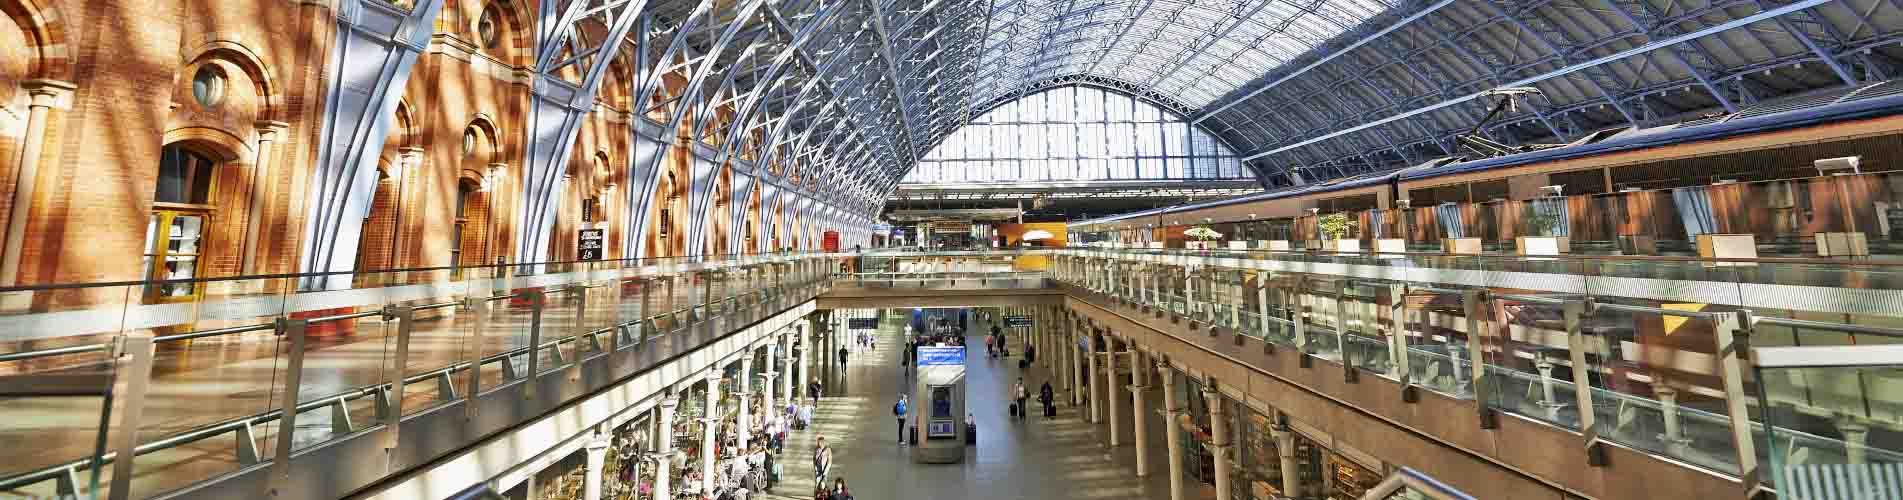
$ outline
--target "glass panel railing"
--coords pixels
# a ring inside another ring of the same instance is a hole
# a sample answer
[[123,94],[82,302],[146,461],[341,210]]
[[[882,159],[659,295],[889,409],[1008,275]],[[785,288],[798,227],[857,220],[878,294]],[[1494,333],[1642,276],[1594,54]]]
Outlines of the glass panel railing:
[[[140,301],[141,286],[105,286],[82,290],[41,289],[0,292],[0,331],[5,343],[0,343],[0,392],[0,403],[10,418],[0,419],[0,442],[9,444],[5,460],[0,462],[0,477],[20,477],[29,479],[3,491],[24,496],[51,498],[74,493],[103,492],[110,479],[108,470],[118,444],[127,440],[112,419],[114,382],[122,377],[132,356],[119,349],[126,337],[121,333],[127,307]],[[146,349],[147,367],[152,361],[151,349]]]
[[1573,376],[1563,299],[1536,295],[1499,295],[1489,307],[1487,327],[1494,347],[1484,352],[1484,368],[1495,385],[1486,402],[1490,408],[1520,415],[1571,430],[1578,430],[1580,422],[1575,401],[1577,392],[1570,386]]
[[[653,320],[656,311],[717,312],[728,326],[751,323],[769,292],[802,300],[818,290],[814,273],[788,274],[804,255],[772,255],[753,260],[717,259],[705,264],[669,259],[377,271],[356,273],[0,289],[0,371],[8,425],[0,425],[0,442],[38,443],[1,452],[0,491],[46,496],[101,496],[117,482],[135,499],[172,491],[304,449],[360,435],[383,424],[487,392],[530,376],[530,359],[544,373],[599,357],[618,345],[631,348],[673,325]],[[658,286],[664,282],[705,284],[681,275],[703,266],[733,268],[717,293],[689,295],[691,288]],[[149,345],[140,376],[120,376],[128,337]],[[739,264],[768,260],[785,262],[777,274],[744,272]],[[122,448],[133,473],[115,481],[112,465]],[[809,295],[791,297],[766,285],[773,279]],[[120,428],[106,404],[135,408],[117,414],[130,419]],[[126,395],[133,380],[141,397],[107,398],[109,394]]]
[[1599,437],[1735,475],[1739,470],[1737,447],[1728,408],[1731,395],[1711,380],[1724,377],[1716,360],[1718,329],[1735,327],[1723,316],[1698,312],[1601,303],[1585,316],[1582,328],[1594,338],[1593,355],[1588,360],[1595,425]]
[[[1762,447],[1767,479],[1777,487],[1780,497],[1807,499],[1896,497],[1903,494],[1903,441],[1897,438],[1898,423],[1903,418],[1903,345],[1893,344],[1869,345],[1774,346],[1753,348],[1752,358],[1756,361],[1758,415],[1762,415],[1764,425],[1753,434],[1764,441]],[[1861,326],[1836,333],[1889,338],[1903,337],[1903,329]],[[1787,320],[1766,318],[1757,326],[1816,327]]]

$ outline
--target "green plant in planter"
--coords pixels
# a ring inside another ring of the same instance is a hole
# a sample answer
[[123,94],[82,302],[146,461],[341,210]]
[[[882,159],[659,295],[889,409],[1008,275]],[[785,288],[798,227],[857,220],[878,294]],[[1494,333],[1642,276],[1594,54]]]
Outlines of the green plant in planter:
[[1346,213],[1339,212],[1320,217],[1318,223],[1320,231],[1330,240],[1342,239],[1350,231],[1355,228],[1357,222],[1349,218]]
[[1549,214],[1533,214],[1527,221],[1530,233],[1536,236],[1554,236],[1553,232],[1558,227],[1559,219],[1557,215]]

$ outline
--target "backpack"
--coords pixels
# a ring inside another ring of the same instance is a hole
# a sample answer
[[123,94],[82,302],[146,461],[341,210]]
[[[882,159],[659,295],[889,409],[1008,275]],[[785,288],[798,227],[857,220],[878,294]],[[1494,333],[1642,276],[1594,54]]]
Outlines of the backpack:
[[896,416],[902,416],[904,413],[904,406],[902,402],[898,403],[895,403],[893,409],[893,414]]

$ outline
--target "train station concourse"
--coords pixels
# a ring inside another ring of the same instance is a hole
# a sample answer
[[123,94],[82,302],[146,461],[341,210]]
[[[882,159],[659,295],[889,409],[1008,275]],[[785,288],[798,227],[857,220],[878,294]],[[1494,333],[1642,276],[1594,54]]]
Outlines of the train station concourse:
[[0,0],[0,499],[423,500],[1073,499],[1078,500],[1903,500],[1903,0]]

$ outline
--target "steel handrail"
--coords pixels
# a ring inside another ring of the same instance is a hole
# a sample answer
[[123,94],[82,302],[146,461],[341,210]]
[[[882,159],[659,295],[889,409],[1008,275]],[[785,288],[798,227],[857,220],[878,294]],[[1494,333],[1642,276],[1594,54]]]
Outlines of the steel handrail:
[[[53,348],[32,351],[14,352],[0,354],[0,363],[29,360],[47,357],[85,353],[108,350],[110,342]],[[271,323],[227,327],[154,337],[154,342],[167,342],[270,330],[275,327]],[[378,315],[382,311],[366,311],[313,318],[309,322],[318,323],[346,319],[354,319]],[[446,302],[416,306],[416,310],[429,310],[456,305],[459,302]],[[489,295],[483,299],[490,302],[511,299],[519,295],[511,293]],[[563,289],[549,289],[543,293],[561,293]],[[686,309],[677,309],[669,312],[678,312]],[[0,289],[0,293],[4,293],[4,289]]]
[[1684,256],[1614,255],[1592,255],[1570,254],[1529,256],[1507,253],[1457,254],[1441,252],[1343,252],[1316,250],[1213,249],[1207,250],[1179,249],[1110,249],[1083,247],[1069,247],[1061,250],[1113,253],[1198,256],[1212,256],[1216,254],[1267,255],[1286,255],[1375,258],[1379,256],[1475,258],[1501,258],[1517,261],[1606,261],[1720,263],[1809,264],[1843,265],[1857,267],[1903,267],[1903,259],[1864,260],[1793,257],[1715,258]]
[[1903,338],[1903,329],[1892,328],[1869,325],[1833,323],[1816,321],[1754,315],[1750,318],[1753,325],[1764,324],[1794,328],[1840,331],[1850,333],[1862,333],[1882,336]]
[[[1752,316],[1751,323],[1800,328],[1903,337],[1903,329],[1866,325],[1841,324],[1785,318]],[[1695,407],[1679,405],[1673,407],[1677,417],[1687,428],[1706,427],[1728,432],[1733,416],[1706,411]],[[1550,378],[1499,364],[1483,363],[1481,367],[1490,374],[1531,384],[1552,383],[1556,393],[1574,393],[1574,382]],[[1652,411],[1664,412],[1664,404],[1659,400],[1598,387],[1588,387],[1591,399],[1608,403],[1625,404]],[[1595,306],[1620,311],[1677,316],[1693,318],[1711,318],[1730,313],[1671,310],[1644,306],[1599,303]],[[1776,432],[1815,446],[1849,446],[1845,441],[1816,435],[1792,429],[1779,428]],[[1575,296],[1558,297],[1516,294],[1502,294],[1495,298],[1558,305]],[[1471,362],[1442,353],[1422,349],[1411,343],[1405,346],[1407,355],[1454,362]],[[1333,328],[1310,322],[1307,326],[1311,334],[1320,334],[1321,339],[1329,338]],[[1346,335],[1346,339],[1365,345],[1383,344],[1381,340],[1359,335]],[[1242,311],[1242,317],[1252,317],[1257,321],[1290,322],[1274,316],[1263,316],[1251,311]],[[1757,433],[1768,432],[1765,422],[1747,420],[1744,424]],[[1603,434],[1611,443],[1625,442],[1615,434]],[[1417,290],[1426,290],[1444,293],[1455,292],[1424,287],[1411,287]],[[1890,453],[1898,457],[1903,455],[1869,447],[1866,452]],[[1251,335],[1281,345],[1290,345],[1280,340]],[[1167,299],[1182,299],[1183,295],[1163,293]],[[1760,404],[1754,399],[1746,399],[1747,407]],[[1715,460],[1727,460],[1723,454],[1710,457]],[[1561,399],[1570,407],[1577,409],[1574,403]],[[1416,381],[1416,385],[1428,386]],[[1494,402],[1481,402],[1490,405]]]
[[[566,265],[638,264],[606,267],[606,269],[624,269],[630,267],[644,267],[643,262],[655,261],[678,260],[683,264],[755,260],[782,260],[786,258],[802,258],[858,255],[804,251],[785,253],[750,254],[719,254],[707,256],[675,257],[652,257],[589,261],[559,261],[386,269],[269,274],[169,279],[163,280],[132,280],[7,286],[0,288],[0,294],[11,293],[83,288],[207,283],[249,280],[312,278],[336,276],[351,276],[388,273],[430,272],[478,269],[504,269],[512,267],[542,267]],[[474,280],[509,279],[519,276],[533,276],[533,274],[467,278]]]
[[[270,410],[262,413],[238,417],[196,428],[158,440],[142,444],[134,448],[134,457],[195,442],[238,430],[244,426],[268,423],[282,418],[282,410]],[[94,459],[90,457],[45,467],[0,479],[0,492],[55,478],[65,471],[95,463],[111,462],[116,456],[116,452],[107,452]],[[368,395],[373,395],[391,388],[389,383],[376,383],[309,400],[296,406],[298,413],[315,410],[334,404],[354,401]],[[407,385],[467,369],[471,362],[463,361],[403,378],[403,384]],[[530,352],[530,347],[524,346],[480,358],[476,363],[485,365]],[[609,328],[563,337],[537,346],[536,353],[552,345],[593,335],[613,329]],[[615,326],[621,327],[661,317],[656,315]],[[427,305],[432,308],[449,307],[457,302]],[[629,346],[639,345],[653,339],[644,337]],[[792,285],[803,286],[820,282],[815,280]],[[682,308],[666,314],[672,314],[688,309]],[[354,313],[340,316],[353,316],[365,313]],[[713,318],[701,319],[702,324]],[[367,314],[382,314],[378,311]]]

